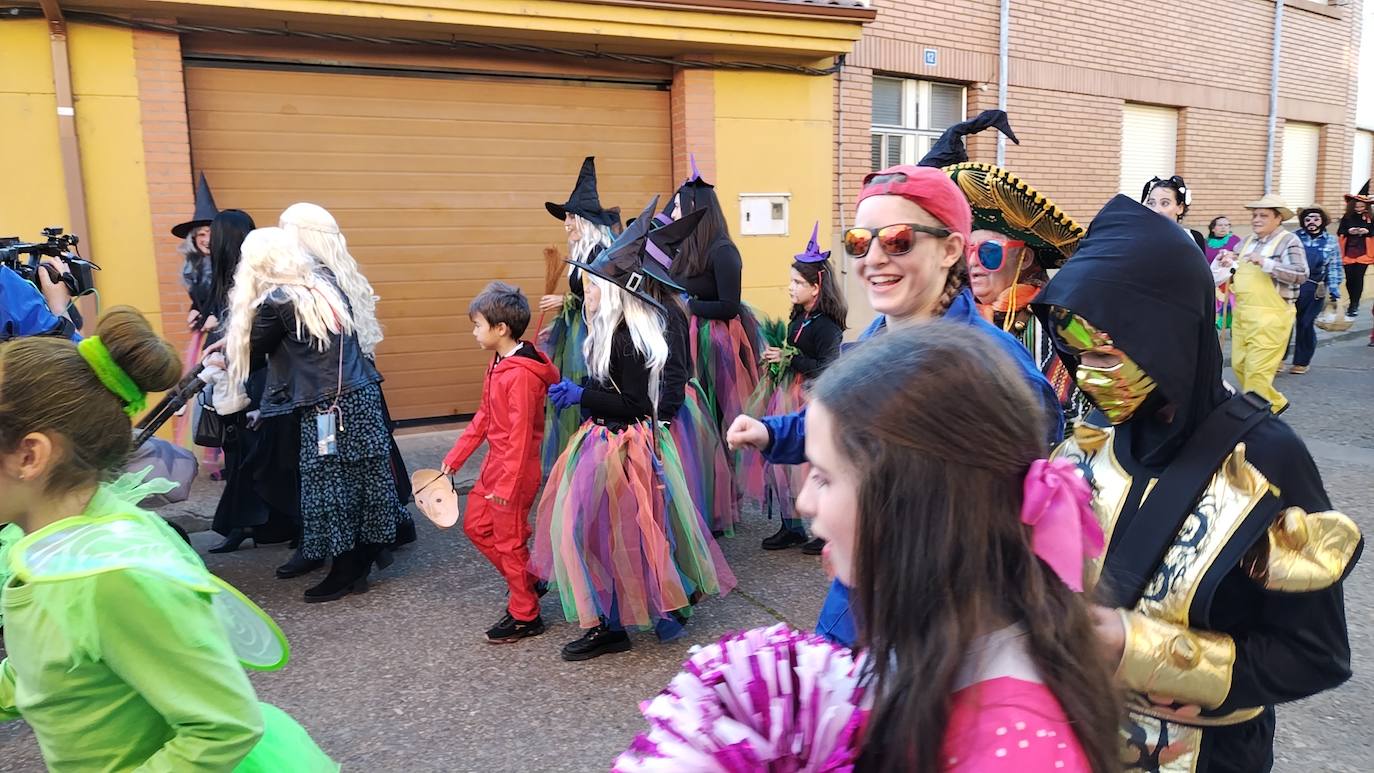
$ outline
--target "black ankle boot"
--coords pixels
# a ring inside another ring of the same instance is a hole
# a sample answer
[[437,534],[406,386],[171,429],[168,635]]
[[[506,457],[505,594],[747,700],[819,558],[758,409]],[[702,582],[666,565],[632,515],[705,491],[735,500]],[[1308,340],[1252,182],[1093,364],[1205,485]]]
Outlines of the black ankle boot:
[[304,592],[304,600],[308,603],[316,603],[337,600],[351,593],[365,593],[368,589],[367,579],[377,551],[368,547],[359,547],[335,556],[329,572],[322,582]]
[[[217,554],[230,553],[237,551],[245,540],[253,539],[253,535],[251,529],[245,528],[236,528],[230,530],[221,543],[209,549],[207,552]],[[253,546],[257,545],[256,539]]]
[[566,661],[583,661],[592,659],[605,654],[625,652],[631,648],[630,639],[625,631],[613,631],[604,623],[589,630],[580,638],[564,646],[562,650],[562,658]]
[[398,523],[396,529],[396,536],[394,541],[391,546],[397,548],[416,542],[417,534],[415,524],[412,519],[408,518]]
[[801,545],[807,542],[806,534],[799,534],[783,524],[778,532],[762,541],[761,546],[764,550],[772,551],[785,549]]
[[322,567],[325,562],[321,559],[311,559],[304,557],[300,549],[298,547],[287,563],[277,568],[275,574],[278,579],[289,579],[305,575]]

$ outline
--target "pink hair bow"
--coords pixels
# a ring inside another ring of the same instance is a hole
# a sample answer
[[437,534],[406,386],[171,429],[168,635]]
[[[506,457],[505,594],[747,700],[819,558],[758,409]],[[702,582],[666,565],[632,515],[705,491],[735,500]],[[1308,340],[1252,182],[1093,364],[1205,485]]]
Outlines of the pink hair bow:
[[1083,592],[1083,565],[1085,560],[1100,555],[1105,548],[1105,538],[1092,508],[1093,491],[1073,462],[1061,458],[1050,461],[1042,459],[1033,462],[1025,478],[1021,521],[1031,527],[1032,551],[1051,568],[1069,588],[1076,592]]

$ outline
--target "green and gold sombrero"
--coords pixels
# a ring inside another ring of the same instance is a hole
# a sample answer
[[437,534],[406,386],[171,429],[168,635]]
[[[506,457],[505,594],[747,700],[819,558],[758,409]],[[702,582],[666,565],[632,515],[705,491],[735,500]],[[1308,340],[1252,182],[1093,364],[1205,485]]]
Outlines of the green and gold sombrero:
[[943,167],[968,200],[973,214],[973,230],[992,230],[1023,241],[1032,249],[1038,262],[1046,269],[1056,269],[1073,254],[1086,231],[1049,199],[1007,170],[985,163],[965,162]]

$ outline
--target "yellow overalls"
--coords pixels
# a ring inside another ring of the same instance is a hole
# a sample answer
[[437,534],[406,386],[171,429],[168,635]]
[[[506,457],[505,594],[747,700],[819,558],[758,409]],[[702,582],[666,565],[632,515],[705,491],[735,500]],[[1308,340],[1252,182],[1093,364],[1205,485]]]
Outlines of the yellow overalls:
[[[1232,333],[1232,366],[1242,392],[1254,392],[1270,401],[1276,413],[1288,405],[1288,399],[1274,388],[1273,382],[1284,355],[1295,320],[1295,305],[1280,295],[1272,278],[1257,265],[1241,258],[1230,286],[1236,299]],[[1281,234],[1261,248],[1261,257],[1272,258],[1278,246],[1286,241]],[[1246,239],[1238,253],[1243,257],[1256,248],[1257,238],[1252,235]]]

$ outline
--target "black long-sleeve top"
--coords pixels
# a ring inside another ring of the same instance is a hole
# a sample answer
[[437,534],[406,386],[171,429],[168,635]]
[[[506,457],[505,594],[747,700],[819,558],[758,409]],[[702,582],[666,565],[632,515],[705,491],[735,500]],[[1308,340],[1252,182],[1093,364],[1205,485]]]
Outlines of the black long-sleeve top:
[[741,311],[741,291],[742,259],[737,247],[727,238],[716,242],[709,248],[707,265],[703,272],[694,276],[678,278],[678,282],[686,289],[691,297],[689,307],[694,316],[705,319],[729,320],[738,317]]
[[843,335],[840,325],[828,315],[811,313],[796,316],[790,321],[788,329],[788,342],[799,350],[790,361],[789,370],[809,380],[817,376],[839,356]]
[[630,424],[653,416],[653,403],[649,392],[650,371],[645,357],[636,349],[628,327],[622,322],[613,335],[610,363],[610,383],[603,383],[590,376],[583,380],[584,391],[580,404],[592,417],[608,423]]
[[1374,222],[1357,213],[1349,213],[1342,217],[1338,226],[1338,235],[1346,237],[1343,254],[1350,256],[1359,256],[1367,253],[1366,242],[1370,236],[1365,234],[1357,235],[1348,234],[1351,228],[1363,228],[1374,232]]
[[675,419],[685,400],[685,390],[687,382],[692,376],[692,364],[690,354],[689,322],[685,314],[677,304],[669,303],[666,314],[666,336],[669,354],[661,376],[658,415],[659,421],[671,421]]

